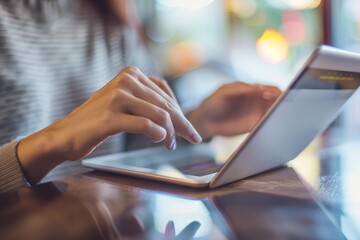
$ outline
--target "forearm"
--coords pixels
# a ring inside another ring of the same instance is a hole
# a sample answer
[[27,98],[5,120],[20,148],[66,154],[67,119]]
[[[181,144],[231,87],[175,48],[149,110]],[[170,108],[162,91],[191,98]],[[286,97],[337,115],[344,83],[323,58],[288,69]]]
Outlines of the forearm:
[[146,76],[138,69],[134,67],[126,67],[116,77],[68,115],[40,131],[22,140],[19,144],[17,150],[18,158],[29,184],[35,184],[39,181],[52,169],[66,160],[78,160],[88,155],[102,142],[113,135],[124,132],[144,134],[150,138],[152,142],[164,141],[165,146],[173,151],[176,147],[176,136],[181,136],[194,144],[201,142],[201,137],[181,112],[177,103],[165,82],[160,79]]

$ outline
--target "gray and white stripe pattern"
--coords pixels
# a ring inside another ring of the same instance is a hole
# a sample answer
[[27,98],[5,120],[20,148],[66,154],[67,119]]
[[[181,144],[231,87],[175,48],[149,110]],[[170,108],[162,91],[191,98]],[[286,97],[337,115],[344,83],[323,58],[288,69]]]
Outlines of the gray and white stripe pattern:
[[[91,94],[104,85],[116,75],[120,69],[128,65],[136,65],[147,74],[151,73],[145,50],[139,42],[135,31],[113,22],[105,21],[91,0],[12,0],[6,1],[0,0],[0,146],[20,136],[26,136],[48,125],[65,115],[88,98]],[[98,155],[121,151],[124,145],[121,134],[109,139],[96,150]]]

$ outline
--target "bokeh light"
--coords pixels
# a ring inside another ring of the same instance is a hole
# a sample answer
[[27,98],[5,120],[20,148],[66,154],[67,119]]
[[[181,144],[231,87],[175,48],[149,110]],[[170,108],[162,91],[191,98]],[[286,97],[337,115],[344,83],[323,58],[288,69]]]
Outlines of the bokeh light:
[[256,49],[258,54],[261,58],[267,62],[274,64],[279,63],[286,59],[288,55],[288,47],[289,49],[288,43],[284,36],[278,31],[275,29],[266,29],[256,43]]
[[170,75],[180,75],[190,70],[200,66],[205,63],[205,58],[199,47],[193,42],[189,41],[185,41],[175,45],[171,48],[168,54],[168,64],[173,71],[166,74]]
[[284,2],[288,4],[288,6],[297,9],[308,9],[315,8],[319,6],[321,2],[321,0],[283,0]]
[[290,8],[295,9],[310,9],[319,7],[321,0],[267,0],[268,3],[275,7],[282,9]]
[[298,11],[287,11],[283,13],[283,32],[287,40],[292,44],[300,44],[304,42],[306,38],[306,31],[304,17],[302,13]]
[[255,0],[241,0],[243,1],[236,0],[232,0],[227,2],[228,3],[227,5],[228,11],[235,13],[238,17],[243,18],[248,18],[252,16],[256,13],[257,8],[257,4]]
[[207,6],[213,2],[215,0],[157,0],[157,2],[167,7],[182,8],[196,10],[196,9],[200,9]]
[[153,41],[158,43],[162,43],[166,42],[170,40],[175,36],[176,32],[175,28],[172,25],[168,24],[162,24],[162,20],[164,20],[160,17],[156,17],[152,19],[147,23],[146,30],[147,36]]

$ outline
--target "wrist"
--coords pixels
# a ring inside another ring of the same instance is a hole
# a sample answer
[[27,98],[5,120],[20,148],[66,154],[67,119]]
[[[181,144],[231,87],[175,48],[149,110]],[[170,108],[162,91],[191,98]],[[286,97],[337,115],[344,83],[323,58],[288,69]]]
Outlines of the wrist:
[[18,159],[23,169],[25,176],[30,184],[35,184],[39,181],[52,169],[64,161],[61,156],[58,152],[59,147],[57,146],[57,142],[55,136],[52,131],[47,129],[44,129],[21,140],[18,145],[17,149],[17,153]]

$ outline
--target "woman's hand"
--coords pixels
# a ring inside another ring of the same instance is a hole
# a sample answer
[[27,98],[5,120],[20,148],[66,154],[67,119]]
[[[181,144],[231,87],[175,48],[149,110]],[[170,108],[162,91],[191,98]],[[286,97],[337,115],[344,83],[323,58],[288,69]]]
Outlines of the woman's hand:
[[281,93],[281,92],[277,87],[254,84],[248,84],[240,82],[236,82],[222,86],[214,93],[202,102],[202,104],[196,109],[187,115],[188,118],[196,128],[204,139],[217,135],[222,135],[227,136],[239,134],[250,131],[266,112]]
[[18,146],[18,156],[28,180],[33,183],[38,181],[51,169],[65,160],[75,160],[83,158],[90,153],[102,142],[112,135],[123,132],[138,133],[144,134],[156,142],[164,141],[165,146],[169,149],[176,149],[176,135],[181,136],[193,143],[201,143],[201,137],[182,113],[170,89],[163,80],[153,77],[148,78],[135,67],[126,67],[111,81],[68,115],[44,129],[22,140]]

